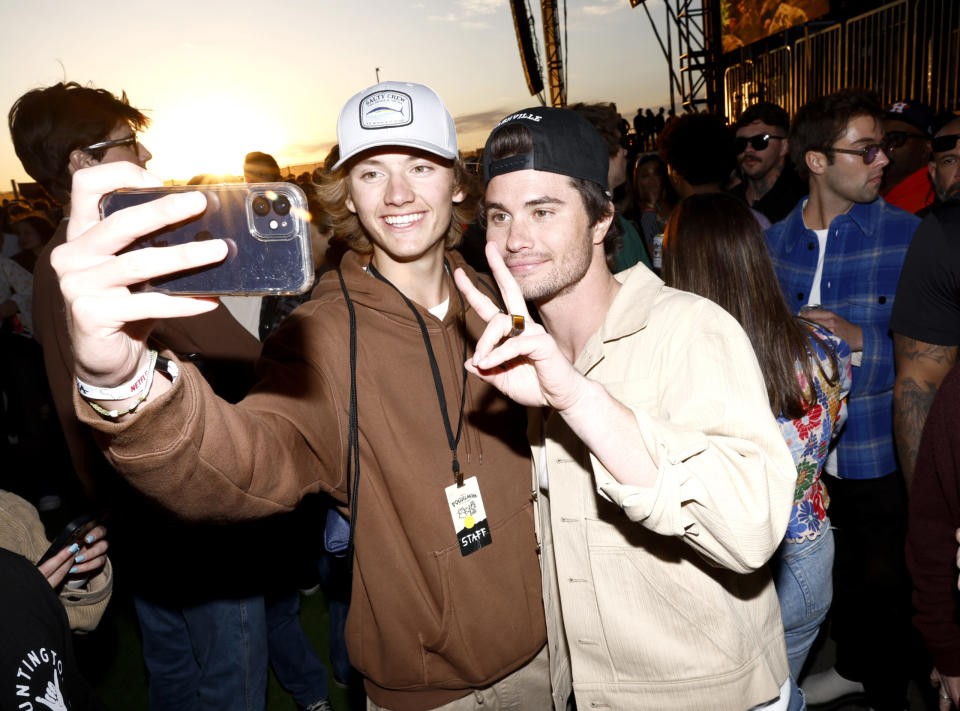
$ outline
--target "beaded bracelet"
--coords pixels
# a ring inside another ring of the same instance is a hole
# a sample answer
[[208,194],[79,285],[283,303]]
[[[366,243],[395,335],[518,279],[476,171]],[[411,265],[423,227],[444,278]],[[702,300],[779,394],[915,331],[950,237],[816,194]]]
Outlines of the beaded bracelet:
[[[155,350],[151,350],[145,371],[137,375],[131,382],[117,388],[109,389],[99,388],[87,385],[77,378],[78,390],[86,402],[101,416],[114,419],[127,414],[134,413],[141,404],[146,400],[151,388],[159,353]],[[128,389],[133,388],[141,393],[135,402],[125,410],[107,409],[94,401],[93,396],[102,399],[120,399],[112,396],[122,389]],[[111,397],[101,398],[101,394],[109,395]]]
[[[139,406],[145,401],[150,389],[148,387],[138,398],[132,406],[123,411],[115,410],[108,410],[92,400],[85,400],[96,412],[102,416],[114,419],[127,414],[134,413]],[[152,380],[153,371],[151,369],[150,374],[150,379]]]

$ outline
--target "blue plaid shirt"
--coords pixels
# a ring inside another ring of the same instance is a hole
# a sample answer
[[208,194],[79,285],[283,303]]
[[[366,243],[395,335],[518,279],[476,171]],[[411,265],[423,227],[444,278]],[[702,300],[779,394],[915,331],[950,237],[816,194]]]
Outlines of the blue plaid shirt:
[[[898,469],[892,434],[892,398],[895,372],[892,339],[888,328],[898,281],[908,246],[920,219],[879,199],[871,203],[855,205],[846,213],[834,218],[829,227],[821,284],[821,305],[861,328],[863,332],[863,356],[861,366],[853,368],[853,383],[848,402],[848,422],[838,441],[838,476],[851,479],[879,478]],[[808,303],[819,255],[817,235],[803,224],[802,200],[786,218],[765,231],[775,269],[789,306],[795,312]]]

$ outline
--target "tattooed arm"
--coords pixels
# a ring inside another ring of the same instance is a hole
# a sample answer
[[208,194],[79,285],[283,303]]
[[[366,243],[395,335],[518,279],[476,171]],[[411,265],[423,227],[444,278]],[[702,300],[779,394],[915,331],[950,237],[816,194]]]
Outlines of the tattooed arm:
[[894,333],[893,337],[896,369],[893,401],[894,433],[900,465],[909,490],[913,475],[919,443],[928,412],[938,388],[943,379],[957,361],[958,347],[931,344]]

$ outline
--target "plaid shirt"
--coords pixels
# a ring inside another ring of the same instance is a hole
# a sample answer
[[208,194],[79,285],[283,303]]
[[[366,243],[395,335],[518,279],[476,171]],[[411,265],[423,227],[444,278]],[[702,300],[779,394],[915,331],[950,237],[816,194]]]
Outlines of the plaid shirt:
[[[838,473],[842,478],[857,479],[879,478],[898,469],[892,435],[892,399],[894,380],[894,357],[889,325],[898,280],[908,246],[920,219],[879,199],[871,203],[853,205],[848,212],[837,217],[830,224],[821,283],[821,305],[861,328],[863,332],[863,356],[861,365],[854,368],[853,383],[848,402],[848,422],[838,441]],[[787,217],[766,231],[767,242],[778,277],[788,303],[795,312],[808,303],[819,254],[819,244],[815,233],[804,225],[802,211],[805,201],[801,201]]]

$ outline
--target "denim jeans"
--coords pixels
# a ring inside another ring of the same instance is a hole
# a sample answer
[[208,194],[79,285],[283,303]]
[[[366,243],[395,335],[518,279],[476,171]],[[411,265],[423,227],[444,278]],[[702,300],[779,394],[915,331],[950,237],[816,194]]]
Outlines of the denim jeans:
[[170,607],[136,596],[134,600],[143,635],[143,653],[149,676],[150,711],[261,711],[265,708],[267,679],[267,638],[263,598],[259,596],[249,598],[214,600],[184,607]]
[[798,679],[811,646],[830,607],[833,593],[832,570],[834,555],[834,538],[829,519],[824,519],[822,532],[814,540],[797,543],[783,541],[770,562],[780,605],[791,677]]
[[807,706],[804,694],[796,682],[795,677],[791,676],[790,681],[790,699],[788,709],[788,711],[806,711],[808,707]]
[[305,707],[328,697],[328,682],[326,670],[316,653],[300,622],[300,598],[298,590],[292,588],[291,592],[266,596],[266,618],[270,664],[279,683],[293,698],[298,705]]
[[345,639],[345,624],[350,604],[350,561],[325,552],[318,557],[318,570],[328,602],[330,619],[329,634],[329,650],[332,669],[335,678],[341,683],[347,683],[353,675],[353,668],[349,659]]

